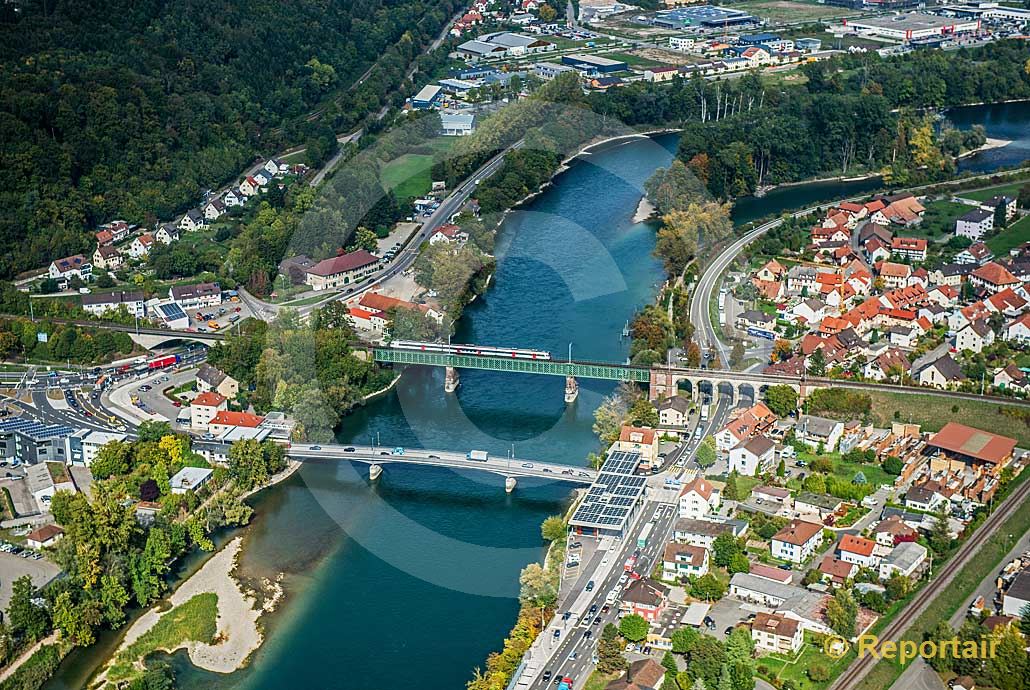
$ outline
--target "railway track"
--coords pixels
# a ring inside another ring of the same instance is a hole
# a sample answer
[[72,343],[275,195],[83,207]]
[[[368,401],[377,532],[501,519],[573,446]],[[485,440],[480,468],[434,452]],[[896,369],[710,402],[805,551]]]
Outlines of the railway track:
[[[917,618],[925,612],[926,608],[976,554],[979,549],[1002,524],[1015,512],[1030,495],[1030,481],[1024,481],[987,519],[959,549],[951,560],[947,562],[934,580],[921,590],[896,619],[892,621],[879,635],[879,639],[897,641]],[[853,662],[837,679],[831,686],[831,690],[849,690],[858,686],[878,660],[870,654]]]

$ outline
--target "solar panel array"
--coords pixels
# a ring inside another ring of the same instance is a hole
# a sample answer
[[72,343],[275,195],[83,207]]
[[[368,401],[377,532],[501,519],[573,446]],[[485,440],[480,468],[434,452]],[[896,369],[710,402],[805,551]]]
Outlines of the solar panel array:
[[603,529],[609,531],[621,531],[646,488],[646,478],[634,474],[641,460],[639,453],[620,451],[613,451],[608,456],[597,478],[576,510],[570,521],[570,526]]
[[166,320],[178,320],[186,317],[184,310],[176,302],[170,302],[158,305],[159,309],[163,314]]
[[7,433],[16,432],[36,440],[46,440],[51,438],[68,436],[75,432],[73,428],[62,425],[46,425],[34,420],[23,418],[13,418],[0,421],[0,433]]

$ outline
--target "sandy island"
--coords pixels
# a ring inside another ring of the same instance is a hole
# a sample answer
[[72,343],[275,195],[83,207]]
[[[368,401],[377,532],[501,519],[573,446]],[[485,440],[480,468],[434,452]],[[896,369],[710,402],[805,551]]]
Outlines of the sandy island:
[[[249,656],[262,644],[263,636],[257,624],[262,613],[272,610],[283,593],[278,583],[264,582],[270,591],[262,606],[258,607],[255,593],[245,593],[233,576],[242,544],[242,537],[236,537],[210,559],[193,575],[180,585],[168,599],[170,606],[160,611],[156,606],[135,621],[127,631],[121,644],[112,659],[152,628],[166,611],[183,604],[200,593],[216,593],[218,598],[215,645],[191,641],[175,648],[185,648],[192,663],[206,670],[219,673],[230,673],[242,668]],[[106,676],[107,668],[99,678]],[[169,654],[176,649],[166,649]]]
[[641,223],[651,218],[655,214],[656,210],[655,206],[649,201],[645,195],[641,199],[639,203],[632,219],[632,223]]

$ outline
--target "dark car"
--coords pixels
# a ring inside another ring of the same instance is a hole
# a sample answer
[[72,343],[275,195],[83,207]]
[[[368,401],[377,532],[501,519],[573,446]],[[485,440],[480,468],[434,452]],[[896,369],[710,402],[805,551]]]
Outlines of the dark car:
[[788,564],[782,564],[778,566],[781,569],[789,571],[792,570],[792,566]]
[[593,580],[589,580],[585,588],[586,591],[589,592],[593,590],[595,585]]
[[603,614],[607,614],[610,610],[610,605],[606,604],[602,607],[601,612]]
[[734,631],[734,627],[730,626],[725,629],[724,633],[727,637],[728,636]]
[[598,609],[598,605],[597,604],[593,604],[590,608],[589,610],[589,614],[592,615],[596,613]]
[[584,639],[590,639],[592,636],[592,631],[589,629],[587,629],[584,634]]
[[346,452],[355,452],[355,448],[353,447],[347,447],[343,450]]
[[598,617],[595,617],[592,623],[594,625],[598,625],[600,624],[602,620],[600,616],[596,616]]
[[565,621],[569,620],[571,616],[571,612],[565,611],[562,616],[562,620]]
[[543,674],[541,679],[545,682],[549,681],[552,676],[553,675],[551,670],[546,670]]

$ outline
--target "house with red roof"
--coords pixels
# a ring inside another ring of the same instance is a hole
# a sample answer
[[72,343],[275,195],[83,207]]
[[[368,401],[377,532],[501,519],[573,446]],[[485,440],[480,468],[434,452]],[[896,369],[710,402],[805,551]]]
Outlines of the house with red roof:
[[844,534],[837,545],[836,552],[840,560],[863,567],[876,567],[881,559],[874,553],[876,545],[875,541],[851,534]]
[[771,538],[771,554],[775,558],[795,563],[802,563],[812,555],[821,543],[823,528],[820,524],[798,519],[794,519]]
[[827,554],[820,563],[818,569],[822,576],[823,580],[828,582],[835,588],[843,586],[847,581],[855,576],[859,570],[859,566],[852,562],[845,561],[832,554]]
[[337,288],[359,282],[376,271],[379,267],[380,259],[363,249],[339,255],[319,262],[305,269],[305,283],[317,291]]
[[886,261],[880,261],[875,268],[886,289],[902,288],[907,286],[909,277],[912,270],[910,266],[902,264]]
[[971,273],[969,279],[972,285],[979,290],[994,294],[1009,288],[1014,288],[1021,285],[1021,281],[1005,267],[993,261],[981,266]]
[[699,476],[682,487],[680,493],[678,503],[679,519],[701,519],[716,510],[720,503],[720,491],[703,477]]
[[210,423],[219,412],[227,410],[227,399],[223,396],[212,391],[206,391],[199,394],[192,400],[190,405],[191,427],[200,430],[207,430]]
[[245,412],[240,412],[224,410],[219,410],[211,419],[208,423],[208,431],[217,436],[235,427],[253,428],[257,428],[264,419],[262,416],[252,414]]
[[985,305],[992,311],[997,312],[1009,317],[1015,317],[1022,313],[1027,307],[1028,301],[1009,286],[984,300]]
[[1007,341],[1009,341],[1024,345],[1030,344],[1030,312],[1026,312],[1005,325],[1003,332],[1003,338]]
[[389,322],[385,313],[377,310],[370,310],[355,306],[349,308],[347,316],[349,321],[355,328],[376,333],[382,333],[385,329]]
[[916,262],[921,262],[926,260],[927,252],[927,240],[923,238],[901,237],[893,237],[891,244],[891,255],[902,259],[906,259]]
[[660,441],[660,436],[656,430],[648,427],[627,426],[621,426],[619,439],[613,446],[614,450],[628,452],[639,453],[641,457],[641,469],[648,469],[652,467],[661,465],[661,461],[658,456]]

